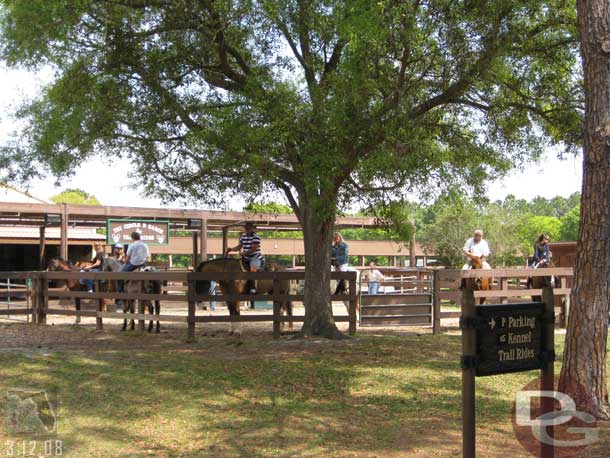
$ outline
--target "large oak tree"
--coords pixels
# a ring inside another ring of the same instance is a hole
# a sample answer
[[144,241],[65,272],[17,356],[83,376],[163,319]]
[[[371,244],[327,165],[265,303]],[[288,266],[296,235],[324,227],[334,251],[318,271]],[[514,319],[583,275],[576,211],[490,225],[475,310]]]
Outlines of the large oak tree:
[[231,194],[258,196],[278,191],[284,194],[303,227],[306,259],[305,334],[338,335],[329,304],[329,249],[336,212],[357,199],[385,200],[406,191],[432,192],[452,186],[480,192],[489,176],[497,176],[528,157],[537,156],[547,144],[576,145],[580,139],[581,95],[579,78],[572,73],[577,57],[574,7],[568,0],[406,0],[106,0],[102,1],[2,0],[2,57],[11,65],[52,66],[56,77],[40,97],[19,112],[29,123],[19,142],[4,149],[4,164],[9,177],[17,173],[27,177],[46,169],[57,175],[69,173],[92,154],[130,156],[138,182],[167,199],[186,198],[213,204]]

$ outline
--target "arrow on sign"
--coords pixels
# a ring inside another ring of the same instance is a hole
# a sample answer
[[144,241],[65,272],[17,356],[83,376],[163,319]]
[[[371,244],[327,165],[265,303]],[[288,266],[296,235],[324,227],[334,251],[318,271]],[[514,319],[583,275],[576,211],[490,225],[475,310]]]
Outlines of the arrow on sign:
[[495,328],[496,324],[495,318],[492,318],[488,324],[489,324],[492,330]]
[[507,336],[504,334],[502,335],[501,335],[499,339],[501,343],[502,341],[503,343],[507,341],[506,340]]

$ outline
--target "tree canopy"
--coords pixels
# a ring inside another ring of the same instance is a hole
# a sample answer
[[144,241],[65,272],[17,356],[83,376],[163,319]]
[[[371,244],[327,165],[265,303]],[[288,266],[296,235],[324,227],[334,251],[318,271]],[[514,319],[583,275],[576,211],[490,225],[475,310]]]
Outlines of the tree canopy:
[[148,190],[168,200],[185,199],[219,204],[231,193],[253,198],[281,191],[303,225],[306,257],[306,332],[335,334],[325,284],[329,277],[325,269],[312,270],[331,263],[328,252],[335,214],[356,200],[382,204],[412,190],[430,196],[452,187],[481,192],[489,175],[496,178],[553,143],[570,150],[581,140],[582,93],[579,78],[574,76],[577,51],[574,5],[566,0],[510,0],[474,2],[467,0],[368,1],[304,0],[130,0],[94,1],[2,0],[0,56],[10,65],[52,66],[57,76],[39,97],[18,112],[30,124],[16,144],[4,146],[0,162],[6,174],[28,177],[49,169],[56,175],[68,174],[92,154],[125,155],[132,159],[134,178]]
[[96,197],[80,189],[66,189],[60,193],[49,198],[53,203],[62,203],[82,205],[101,205],[101,204]]

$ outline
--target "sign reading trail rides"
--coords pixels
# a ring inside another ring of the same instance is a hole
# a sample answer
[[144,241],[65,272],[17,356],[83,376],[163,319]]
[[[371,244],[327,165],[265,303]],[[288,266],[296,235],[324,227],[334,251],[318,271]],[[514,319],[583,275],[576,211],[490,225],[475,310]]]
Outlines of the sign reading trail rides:
[[169,221],[141,220],[117,220],[107,219],[107,243],[111,244],[122,243],[132,244],[131,233],[136,232],[140,233],[141,240],[149,244],[165,245],[169,243]]
[[532,303],[497,305],[483,305],[475,307],[478,319],[477,334],[477,357],[476,376],[483,376],[539,369],[543,367],[544,362],[542,356],[544,348],[543,321],[544,303]]

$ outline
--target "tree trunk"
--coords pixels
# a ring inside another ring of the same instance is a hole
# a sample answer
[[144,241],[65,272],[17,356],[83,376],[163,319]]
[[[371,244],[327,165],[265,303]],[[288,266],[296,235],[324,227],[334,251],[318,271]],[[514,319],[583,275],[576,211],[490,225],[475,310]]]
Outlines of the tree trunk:
[[607,0],[578,0],[578,22],[581,39],[581,48],[584,70],[585,104],[585,115],[583,177],[583,188],[574,282],[571,294],[571,307],[566,340],[563,367],[561,372],[559,389],[575,398],[578,410],[588,412],[602,419],[610,418],[606,373],[606,350],[608,330],[610,271],[610,13]]
[[305,289],[304,293],[305,313],[305,320],[301,333],[305,335],[317,335],[329,338],[339,338],[344,337],[337,328],[332,313],[330,282],[331,257],[330,252],[334,226],[334,217],[320,222],[311,211],[304,210],[302,223],[303,227],[306,264],[305,269]]

